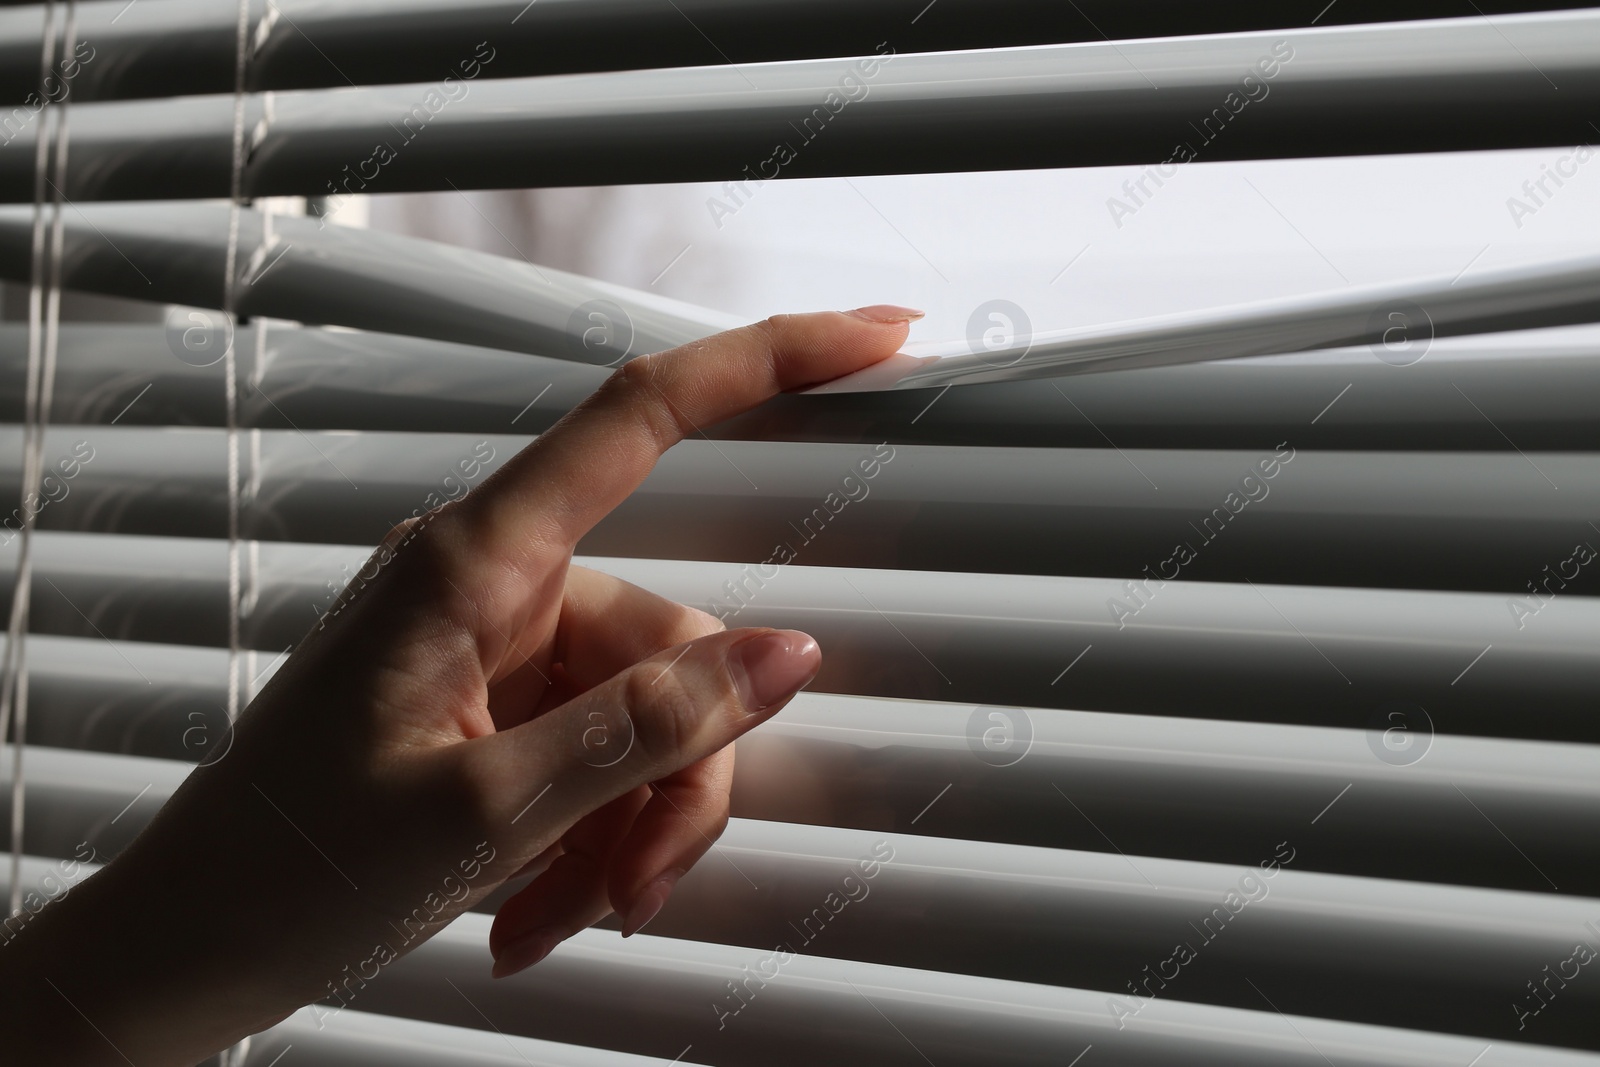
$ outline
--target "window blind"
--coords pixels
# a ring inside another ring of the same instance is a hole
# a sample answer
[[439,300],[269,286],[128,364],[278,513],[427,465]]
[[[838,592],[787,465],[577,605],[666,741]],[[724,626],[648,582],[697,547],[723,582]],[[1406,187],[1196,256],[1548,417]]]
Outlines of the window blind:
[[[1600,687],[1600,609],[1593,598],[1600,284],[1582,259],[1036,339],[1036,353],[969,351],[926,375],[780,399],[682,444],[582,546],[582,562],[741,624],[805,628],[828,652],[814,689],[741,743],[730,828],[647,932],[622,943],[605,922],[512,979],[489,981],[488,913],[470,913],[342,1002],[313,1004],[230,1055],[246,1064],[751,1063],[1563,1065],[1600,1064],[1599,989],[1581,950],[1600,951],[1600,807],[1592,696]],[[1570,5],[1337,4],[1288,19],[1278,6],[956,4],[745,3],[542,0],[538,3],[97,1],[0,10],[0,279],[40,289],[34,323],[0,323],[0,485],[11,509],[0,551],[0,600],[27,590],[26,716],[0,756],[22,920],[122,849],[196,763],[227,756],[229,708],[260,689],[393,523],[468,488],[597,387],[617,362],[735,325],[726,314],[519,261],[336,224],[346,196],[423,189],[747,179],[781,137],[805,139],[780,177],[1170,162],[1176,128],[1210,121],[1226,97],[1268,85],[1274,102],[1206,143],[1205,160],[1586,144],[1600,89],[1600,17]],[[154,322],[53,323],[54,286],[150,303]],[[307,196],[332,220],[272,215],[249,200]],[[881,474],[840,488],[864,456]]]
[[[438,0],[404,0],[387,3],[291,1],[251,5],[252,52],[245,85],[252,90],[331,87],[413,81],[416,71],[450,68],[488,35],[506,45],[481,75],[491,77],[777,61],[863,55],[890,33],[906,44],[900,51],[920,52],[1276,29],[1288,26],[1277,7],[1259,1],[1207,8],[1169,0],[1146,0],[1134,5],[1085,0],[1063,7],[1026,0],[944,5],[938,18],[921,18],[886,0],[776,0],[758,5],[706,0],[675,0],[671,5],[638,0],[561,0],[443,3]],[[208,0],[173,0],[139,9],[112,0],[78,3],[78,18],[94,55],[112,62],[86,64],[72,89],[77,100],[98,100],[231,92],[234,86],[235,10]],[[0,99],[20,103],[37,89],[38,7],[0,12]],[[1368,0],[1344,0],[1318,17],[1319,26],[1468,15],[1455,3],[1421,0],[1379,4]],[[1580,7],[1572,3],[1483,0],[1476,10],[1493,14]],[[627,20],[629,33],[616,33],[618,20]]]
[[[536,80],[484,77],[499,57],[491,39],[401,84],[348,85],[331,91],[267,90],[245,99],[246,195],[348,196],[365,192],[711,180],[1092,165],[1315,156],[1570,144],[1587,137],[1600,85],[1591,61],[1600,39],[1600,13],[1578,11],[1074,44],[903,54],[893,34],[853,58],[552,75]],[[231,94],[87,103],[73,109],[73,154],[62,192],[73,201],[227,197],[231,188],[234,106]],[[24,201],[32,195],[32,171],[25,151],[0,155],[0,197]],[[1235,123],[1228,94],[1275,100]],[[24,123],[12,143],[26,146],[35,130]]]

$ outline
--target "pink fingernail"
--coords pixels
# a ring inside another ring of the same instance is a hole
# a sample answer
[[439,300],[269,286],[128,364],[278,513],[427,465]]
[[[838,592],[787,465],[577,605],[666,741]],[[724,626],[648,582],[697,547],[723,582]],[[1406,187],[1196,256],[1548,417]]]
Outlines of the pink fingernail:
[[553,924],[537,928],[507,943],[495,959],[492,974],[492,978],[502,978],[516,973],[540,962],[569,935],[565,927]]
[[671,869],[652,881],[641,893],[624,917],[621,936],[629,937],[636,933],[657,916],[664,906],[678,880],[684,872],[678,869]]
[[817,644],[811,636],[799,631],[781,630],[762,634],[736,644],[729,652],[729,665],[747,710],[753,714],[786,700],[814,678],[820,667],[821,657]]
[[865,306],[844,313],[866,321],[884,324],[905,323],[915,321],[926,316],[924,311],[895,305],[880,304]]

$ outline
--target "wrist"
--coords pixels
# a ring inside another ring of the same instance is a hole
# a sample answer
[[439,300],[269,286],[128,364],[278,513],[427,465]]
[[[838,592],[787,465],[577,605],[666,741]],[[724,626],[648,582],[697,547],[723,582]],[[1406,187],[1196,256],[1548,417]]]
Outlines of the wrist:
[[40,910],[0,948],[0,1031],[18,1062],[50,1062],[69,1065],[136,1062],[142,1067],[185,1067],[286,1017],[282,998],[242,978],[250,973],[249,960],[223,960],[219,949],[204,945],[208,917],[192,889],[165,878],[140,877],[141,857],[137,846]]

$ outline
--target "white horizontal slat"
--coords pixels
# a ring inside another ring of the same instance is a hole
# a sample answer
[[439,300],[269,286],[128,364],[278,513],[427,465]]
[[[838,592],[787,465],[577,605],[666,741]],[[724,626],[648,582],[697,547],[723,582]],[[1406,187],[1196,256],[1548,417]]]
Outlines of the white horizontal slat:
[[[734,5],[716,0],[676,0],[671,6],[630,0],[543,3],[530,10],[524,0],[482,0],[466,5],[440,0],[392,0],[380,5],[358,0],[280,0],[265,19],[265,4],[252,4],[252,54],[245,81],[252,90],[410,81],[452,68],[485,37],[497,44],[496,58],[477,73],[489,77],[849,55],[868,50],[889,31],[907,52],[1218,32],[1278,26],[1291,22],[1275,4],[1256,0],[1212,8],[1075,0],[1079,11],[1033,0],[992,1],[979,12],[956,8],[935,19],[912,19],[892,0],[786,0]],[[90,0],[76,4],[79,33],[96,51],[73,81],[73,99],[109,99],[231,91],[236,15],[232,8],[205,0],[165,0],[163,4],[129,8],[124,0]],[[0,9],[0,69],[7,73],[0,96],[7,104],[20,103],[36,85],[27,77],[39,54],[40,12],[37,4]],[[1336,6],[1318,24],[1459,15],[1450,4],[1414,0],[1348,11]],[[1489,14],[1537,8],[1526,0],[1477,0]],[[614,32],[626,20],[630,33]]]
[[[102,860],[116,856],[151,819],[189,773],[193,765],[174,760],[62,750],[30,745],[24,752],[25,818],[22,846],[29,853],[61,859],[76,855],[81,846],[91,846]],[[8,744],[0,747],[7,763],[3,770],[4,794],[0,799],[8,827],[11,815],[14,749]]]
[[[711,854],[684,878],[651,930],[661,935],[756,948],[789,941],[796,951],[884,964],[1125,993],[1124,986],[1185,942],[1203,964],[1179,972],[1166,996],[1245,1008],[1254,1002],[1244,977],[1272,986],[1278,1006],[1290,1012],[1428,1029],[1453,1029],[1495,1040],[1526,1040],[1510,1014],[1492,1010],[1517,999],[1526,978],[1569,956],[1574,943],[1592,937],[1600,902],[1592,898],[1353,877],[1297,869],[1301,854],[1315,858],[1317,813],[1306,813],[1284,842],[1261,841],[1255,862],[1220,864],[735,819]],[[69,801],[80,809],[111,809],[108,787],[91,798],[76,784],[89,766],[127,759],[37,750],[33,766],[46,815],[65,815]],[[1562,993],[1570,1007],[1540,1020],[1540,1040],[1585,1044],[1583,1018],[1600,1008],[1600,993],[1574,983]],[[187,767],[129,760],[120,777],[147,776],[143,803],[157,803],[158,785],[171,789]],[[1326,982],[1330,972],[1348,977],[1336,986]]]
[[[376,333],[301,327],[272,321],[259,354],[256,327],[242,324],[234,334],[235,355],[242,362],[239,425],[306,429],[358,429],[415,432],[440,431],[540,432],[598,386],[610,372],[604,367],[519,353]],[[221,337],[205,333],[204,322],[221,323],[217,314],[176,308],[171,314],[172,325],[62,323],[52,410],[52,422],[143,426],[226,425],[220,348],[185,349],[184,331],[198,326],[207,344]],[[23,422],[28,334],[26,323],[0,323],[0,419]]]
[[[27,640],[30,712],[27,740],[29,744],[195,761],[216,753],[227,729],[227,653],[221,649],[137,642],[113,642],[96,637],[85,639],[33,634]],[[276,667],[275,657],[251,652],[243,656],[244,697],[254,696]]]
[[[263,216],[248,210],[241,215],[240,253],[250,265],[238,284],[234,307],[242,314],[362,328],[606,364],[692,341],[741,323],[737,317],[529,263],[406,236],[321,224],[319,220],[286,215],[273,221],[269,241]],[[970,338],[942,344],[912,344],[877,364],[810,390],[821,393],[928,388],[957,384],[1049,378],[1112,369],[1134,369],[1348,346],[1387,344],[1397,328],[1423,352],[1434,337],[1590,323],[1600,319],[1600,256],[1586,255],[1542,263],[1480,270],[1464,281],[1459,275],[1403,280],[1042,334],[1019,333],[1004,348],[975,351]],[[218,205],[115,205],[81,206],[65,223],[64,286],[182,304],[220,306],[232,215]],[[30,277],[32,210],[5,206],[0,209],[0,276],[20,281]],[[1600,39],[1600,16],[1585,15],[1587,31]],[[163,102],[160,109],[193,109],[192,101]]]
[[[306,217],[274,216],[271,245],[263,245],[264,217],[255,210],[241,211],[238,260],[247,266],[237,288],[235,310],[242,316],[261,316],[357,328],[547,356],[588,364],[616,364],[626,357],[664,349],[742,324],[740,319],[680,301],[525,262],[413,237],[321,223]],[[68,222],[63,286],[207,308],[221,307],[230,228],[228,207],[214,205],[94,205]],[[32,208],[0,207],[0,278],[28,279]],[[161,111],[181,113],[190,101],[161,101]],[[81,132],[73,126],[73,148],[80,148]],[[0,170],[12,155],[0,153]]]
[[[1506,1008],[1547,962],[1567,959],[1575,941],[1590,939],[1597,901],[1333,876],[1286,869],[1259,881],[1257,867],[1185,863],[1111,854],[1021,848],[740,820],[732,824],[720,845],[684,881],[651,930],[660,935],[744,946],[756,953],[785,942],[796,951],[922,969],[1120,993],[1186,941],[1198,956],[1195,968],[1176,977],[1159,995],[1238,1007],[1260,1006],[1250,978],[1284,1011],[1482,1035],[1489,1040],[1528,1040],[1588,1045],[1584,1021],[1596,1008],[1595,994],[1572,985],[1561,993],[1569,1005],[1540,1019],[1538,1030],[1523,1034]],[[1214,919],[1228,892],[1260,892],[1231,920]],[[857,861],[882,854],[886,844],[894,857],[870,880],[855,874]],[[1315,830],[1307,826],[1302,851],[1313,851]]]
[[[837,395],[786,395],[703,432],[721,439],[1098,448],[1109,438],[1124,448],[1255,448],[1269,450],[1288,439],[1301,449],[1507,450],[1506,437],[1526,451],[1583,450],[1600,434],[1600,415],[1586,399],[1600,389],[1600,328],[1570,327],[1436,340],[1422,361],[1397,369],[1364,348],[1076,376],[1070,382],[973,384],[944,394],[933,407],[916,391]],[[609,369],[542,357],[375,333],[308,328],[273,321],[259,359],[254,326],[240,326],[234,347],[241,362],[240,424],[245,427],[463,433],[540,432],[603,381]],[[197,367],[173,357],[184,350],[163,325],[66,323],[61,325],[53,422],[131,426],[224,425],[220,364]],[[0,323],[0,420],[22,421],[27,347],[26,325]],[[179,311],[178,327],[195,324]]]
[[296,1067],[670,1067],[674,1064],[693,1067],[698,1060],[645,1056],[546,1041],[464,1026],[450,1026],[352,1010],[333,1011],[312,1006],[300,1009],[286,1021],[251,1039],[245,1067],[273,1067],[281,1060]]
[[[1252,863],[1262,841],[1278,841],[1316,817],[1317,847],[1304,869],[1545,891],[1548,877],[1566,892],[1600,897],[1600,778],[1600,750],[1590,746],[1435,734],[1420,708],[1400,705],[1400,721],[1383,719],[1368,729],[1341,729],[1031,708],[1007,708],[802,693],[779,717],[740,740],[731,811],[737,817],[1022,844],[1226,862]],[[30,640],[31,744],[195,761],[225,753],[225,651],[74,638],[35,637]],[[284,658],[261,655],[246,668],[255,690],[264,684]],[[65,848],[78,838],[60,827],[33,847]],[[1519,862],[1501,832],[1536,861]]]
[[[821,691],[971,703],[1367,727],[1390,700],[1421,703],[1440,730],[1542,739],[1600,739],[1590,708],[1600,675],[1592,650],[1600,640],[1600,600],[1557,595],[1521,626],[1502,595],[1195,582],[1170,582],[1119,628],[1106,602],[1128,596],[1123,583],[1109,579],[825,568],[790,564],[757,586],[747,565],[584,557],[578,560],[680,602],[727,612],[728,625],[795,627],[815,634],[827,652],[816,686]],[[226,544],[190,538],[149,538],[45,533],[36,539],[34,626],[50,633],[214,646],[225,629]],[[340,546],[265,543],[246,546],[251,611],[244,621],[244,642],[272,657],[299,641],[334,597],[327,583],[359,572],[366,550]],[[728,582],[746,582],[745,607],[731,599]]]
[[[23,912],[8,916],[12,921],[7,928],[6,942],[21,932],[47,901],[76,886],[98,870],[104,858],[85,849],[80,852],[59,857],[23,853],[19,858],[19,881],[26,893],[34,893],[34,898],[26,900]],[[9,898],[11,875],[9,862],[0,863],[0,890]]]
[[1294,837],[1311,825],[1316,841],[1301,869],[1531,890],[1600,895],[1600,747],[1435,734],[1420,706],[1397,705],[1398,719],[1379,718],[1365,730],[845,697],[807,694],[740,743],[733,806],[735,816],[966,839],[1251,864],[1264,843]]
[[[638,490],[596,526],[578,547],[587,554],[760,562],[789,552],[809,565],[1112,577],[1489,590],[1535,602],[1530,583],[1543,595],[1600,590],[1594,570],[1570,559],[1581,544],[1600,545],[1586,502],[1600,494],[1600,469],[1586,453],[1308,451],[1288,442],[1266,450],[979,448],[956,446],[688,440],[669,451]],[[307,432],[285,429],[253,432],[244,443],[242,536],[266,540],[376,544],[395,523],[462,495],[529,442],[528,436]],[[38,518],[44,529],[225,538],[227,530],[226,435],[222,430],[57,426],[45,438],[49,468],[69,471]],[[0,427],[0,455],[20,456],[21,428]],[[0,460],[0,488],[20,481],[20,459]],[[1138,601],[1125,591],[1120,598],[1131,611]]]
[[[1083,1062],[1151,1067],[1458,1067],[1480,1055],[1477,1067],[1581,1067],[1600,1058],[1573,1051],[1276,1014],[1258,1000],[1261,1010],[1237,1010],[1156,997],[1119,1030],[1104,993],[796,955],[719,1029],[719,1011],[739,1006],[729,989],[760,971],[770,974],[772,950],[698,944],[641,934],[624,943],[602,930],[579,933],[536,967],[501,982],[488,980],[487,916],[466,915],[363,992],[373,1010],[401,1012],[462,1025],[478,1025],[483,1015],[508,1032],[528,1032],[628,1051],[682,1049],[707,1063],[726,1065],[807,1065],[847,1054],[852,1061],[908,1065],[932,1062],[943,1067],[1060,1067],[1092,1045]],[[434,994],[443,977],[457,984],[481,1011]],[[626,1028],[615,1025],[613,1003],[631,1005]]]
[[[254,131],[243,195],[323,195],[387,143],[392,147],[361,187],[379,193],[466,186],[488,188],[742,179],[777,157],[784,177],[1150,163],[1173,159],[1174,144],[1272,58],[1271,104],[1203,147],[1207,160],[1571,145],[1595,100],[1600,21],[1586,11],[1402,23],[911,54],[863,70],[856,58],[731,65],[719,54],[688,68],[477,81],[445,90],[433,84],[276,93],[268,123],[261,99],[250,99],[244,129]],[[213,96],[75,106],[72,161],[64,193],[73,200],[227,196],[230,186],[232,97]],[[32,200],[30,133],[0,158],[0,197]],[[905,50],[914,15],[884,33],[881,50]],[[845,89],[856,95],[847,116],[832,118],[829,93],[842,109]],[[788,158],[774,155],[778,137],[791,145]],[[415,106],[427,117],[401,128]],[[450,68],[441,64],[427,76],[441,80]]]
[[1459,275],[1357,286],[1242,305],[1174,313],[1146,319],[1015,337],[1004,347],[976,351],[970,338],[938,346],[907,346],[920,362],[895,357],[812,389],[824,393],[890,388],[919,389],[971,383],[1049,378],[1077,372],[1176,365],[1208,360],[1290,353],[1352,345],[1382,345],[1399,323],[1402,336],[1420,347],[1437,336],[1594,321],[1600,314],[1600,257],[1583,257],[1485,272],[1464,284]]
[[[469,913],[342,1000],[310,1006],[252,1042],[252,1067],[286,1055],[323,1067],[426,1063],[489,1067],[502,1049],[539,1065],[582,1067],[595,1063],[661,1062],[675,1048],[678,1062],[726,1065],[799,1065],[839,1056],[841,1050],[879,1062],[1059,1067],[1064,1058],[1093,1049],[1098,1063],[1145,1067],[1459,1067],[1476,1056],[1483,1067],[1592,1067],[1600,1056],[1519,1042],[1500,1042],[1324,1019],[1191,1003],[1175,997],[1153,997],[1131,1015],[1112,1014],[1106,991],[1049,986],[799,954],[779,959],[772,951],[685,941],[645,934],[621,942],[611,931],[581,931],[539,965],[501,982],[489,980],[488,917]],[[56,864],[29,857],[23,876],[32,885]],[[0,869],[0,890],[9,889],[9,872]]]

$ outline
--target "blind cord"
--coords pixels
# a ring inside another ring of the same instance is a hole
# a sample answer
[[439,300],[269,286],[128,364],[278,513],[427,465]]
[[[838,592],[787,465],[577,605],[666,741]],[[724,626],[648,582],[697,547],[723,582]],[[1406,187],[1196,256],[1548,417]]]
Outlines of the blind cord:
[[[244,201],[246,78],[248,60],[251,0],[238,0],[236,28],[236,46],[229,224],[224,270],[223,313],[227,328],[223,363],[227,452],[228,584],[228,660],[227,713],[230,731],[240,712],[241,654],[240,480],[237,358],[236,354],[238,282],[237,273],[242,208]],[[219,1056],[220,1067],[242,1067],[248,1055],[250,1040],[246,1037]]]
[[238,0],[236,34],[236,59],[232,145],[230,218],[225,262],[223,313],[229,327],[223,361],[227,447],[228,534],[228,625],[229,651],[227,713],[231,725],[240,712],[240,620],[241,580],[239,527],[240,503],[237,355],[236,350],[238,283],[237,274],[242,210],[244,199],[246,80],[249,46],[250,0]]
[[[36,135],[34,203],[29,304],[28,358],[24,417],[19,546],[7,635],[7,651],[0,679],[0,741],[8,738],[14,725],[10,835],[10,914],[21,910],[23,890],[21,875],[25,795],[24,759],[28,700],[26,641],[31,603],[33,533],[43,475],[44,432],[50,418],[58,347],[61,279],[64,239],[62,212],[68,146],[67,99],[65,88],[60,101],[51,100],[50,81],[55,61],[55,0],[46,0],[41,46],[39,126]],[[75,49],[76,0],[68,0],[63,30],[63,59]],[[51,208],[47,248],[44,206],[48,186]],[[54,119],[54,139],[49,135]]]

